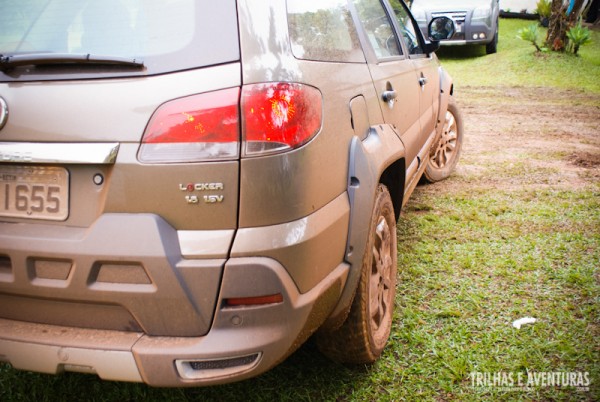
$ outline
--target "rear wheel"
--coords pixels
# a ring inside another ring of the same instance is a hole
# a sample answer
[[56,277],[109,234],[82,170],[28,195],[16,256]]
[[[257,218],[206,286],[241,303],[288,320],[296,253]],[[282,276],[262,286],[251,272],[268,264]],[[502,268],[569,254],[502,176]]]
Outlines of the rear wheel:
[[361,276],[349,315],[343,325],[336,330],[319,333],[317,337],[317,343],[322,353],[334,360],[346,363],[372,363],[380,356],[390,335],[393,317],[397,266],[396,224],[392,200],[386,187],[380,184],[378,188],[369,230],[369,235],[361,269]]
[[435,152],[430,158],[423,175],[428,182],[436,182],[447,178],[454,170],[458,162],[462,146],[463,130],[463,123],[461,114],[452,96],[449,100],[448,108],[446,113],[441,137],[436,145]]

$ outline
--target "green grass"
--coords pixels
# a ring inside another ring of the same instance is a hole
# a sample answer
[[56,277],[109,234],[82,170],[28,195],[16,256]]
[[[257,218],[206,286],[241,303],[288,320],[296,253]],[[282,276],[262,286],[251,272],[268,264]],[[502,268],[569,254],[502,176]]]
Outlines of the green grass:
[[[430,384],[423,395],[428,399],[435,399],[441,391],[457,399],[476,400],[481,396],[498,400],[566,400],[592,398],[592,394],[578,394],[571,389],[541,388],[526,392],[503,392],[493,389],[469,389],[469,372],[520,372],[587,371],[596,381],[594,392],[597,396],[600,375],[598,343],[600,313],[598,271],[600,264],[600,199],[600,187],[593,186],[579,192],[554,190],[508,191],[472,191],[446,196],[418,192],[406,215],[399,228],[402,235],[399,266],[403,266],[398,304],[406,309],[399,316],[401,345],[416,354],[426,356],[427,365],[419,365],[427,374],[422,385]],[[512,321],[525,316],[537,317],[538,323],[518,330],[511,326]],[[431,211],[422,213],[423,204]]]
[[[534,173],[528,169],[530,154],[513,156],[510,162],[478,166],[477,175],[461,169],[445,183],[442,192],[434,185],[418,187],[398,224],[399,266],[395,319],[390,341],[381,359],[372,366],[350,367],[331,362],[320,355],[311,341],[280,365],[260,377],[230,385],[192,389],[154,389],[141,384],[104,382],[91,375],[73,374],[54,376],[16,371],[0,364],[0,401],[52,401],[57,400],[124,401],[152,400],[169,401],[199,400],[305,401],[397,401],[498,400],[503,401],[600,400],[600,185],[595,175],[576,188],[565,187],[559,179],[541,183],[536,179],[548,174],[561,175],[553,166]],[[598,71],[600,38],[595,32],[594,44],[581,48],[581,58],[564,55],[534,56],[532,46],[515,38],[517,29],[531,22],[502,20],[499,53],[486,57],[481,49],[452,49],[451,53],[445,51],[441,58],[460,86],[483,86],[479,94],[495,102],[516,101],[508,96],[500,96],[503,86],[549,86],[599,93]],[[471,372],[492,373],[590,372],[593,387],[587,392],[557,387],[534,387],[528,390],[509,391],[491,387],[472,387]],[[540,161],[566,158],[566,153],[541,151],[532,156]],[[523,316],[533,316],[539,321],[516,330],[510,323]],[[596,80],[573,78],[571,70],[580,68],[596,75]],[[481,158],[465,149],[463,165],[476,166]],[[569,100],[547,99],[548,104]]]
[[[577,57],[572,54],[551,52],[536,53],[532,44],[517,38],[517,31],[535,22],[515,19],[500,19],[498,54],[486,55],[484,46],[464,47],[444,47],[437,52],[444,66],[453,77],[457,86],[495,86],[502,85],[536,87],[581,88],[594,93],[600,93],[600,31],[592,31],[592,43],[582,46]],[[546,29],[540,27],[538,44],[542,44],[546,35]],[[468,68],[464,65],[468,61]]]

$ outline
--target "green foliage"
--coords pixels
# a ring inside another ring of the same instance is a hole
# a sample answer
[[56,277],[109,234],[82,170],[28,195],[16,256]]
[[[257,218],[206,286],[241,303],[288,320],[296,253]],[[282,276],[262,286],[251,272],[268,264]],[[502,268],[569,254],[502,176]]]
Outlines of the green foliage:
[[[533,87],[580,88],[593,93],[600,93],[600,31],[591,31],[592,42],[579,50],[579,57],[573,57],[569,54],[553,52],[532,52],[530,45],[517,37],[518,30],[529,26],[531,21],[515,19],[500,19],[498,53],[486,56],[484,46],[454,46],[442,47],[437,53],[444,67],[454,79],[455,86],[494,86],[503,85]],[[545,36],[546,28],[538,27],[539,37]]]
[[537,53],[541,51],[541,49],[537,43],[538,37],[538,24],[533,24],[528,27],[520,29],[517,33],[517,37],[525,41],[531,42],[536,49]]
[[536,5],[536,13],[541,17],[549,18],[551,14],[551,1],[549,0],[539,0]]
[[590,31],[587,27],[582,27],[580,20],[577,25],[570,28],[567,32],[567,37],[569,41],[570,46],[572,46],[574,54],[577,55],[579,50],[580,46],[590,43],[592,41]]

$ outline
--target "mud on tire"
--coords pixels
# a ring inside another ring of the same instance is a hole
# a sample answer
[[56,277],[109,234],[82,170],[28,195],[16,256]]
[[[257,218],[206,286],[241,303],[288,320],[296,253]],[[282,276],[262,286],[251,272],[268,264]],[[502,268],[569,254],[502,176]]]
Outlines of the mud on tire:
[[346,363],[371,363],[378,359],[384,348],[390,335],[393,317],[397,266],[396,223],[392,201],[386,186],[379,184],[370,224],[366,248],[361,269],[361,276],[349,315],[341,327],[333,331],[319,332],[316,337],[317,344],[322,353],[336,361]]
[[454,170],[459,159],[462,147],[463,135],[463,121],[462,116],[455,102],[454,98],[450,97],[447,111],[445,116],[442,134],[438,142],[434,147],[434,151],[431,156],[424,172],[423,177],[427,182],[433,183],[447,178]]

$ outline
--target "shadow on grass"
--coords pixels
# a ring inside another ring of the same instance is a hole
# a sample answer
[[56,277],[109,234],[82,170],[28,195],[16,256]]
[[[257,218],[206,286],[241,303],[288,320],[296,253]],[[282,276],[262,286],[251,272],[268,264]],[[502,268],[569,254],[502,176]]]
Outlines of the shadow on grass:
[[439,58],[443,60],[453,60],[474,59],[487,56],[485,49],[485,46],[477,45],[467,45],[463,46],[443,46],[435,52]]
[[369,369],[364,366],[347,366],[330,361],[319,352],[312,338],[284,362],[270,371],[256,378],[232,384],[208,388],[203,388],[184,390],[189,397],[211,400],[239,400],[244,397],[250,400],[278,401],[317,400],[327,400],[348,399],[355,389],[362,387],[364,383],[369,381]]

